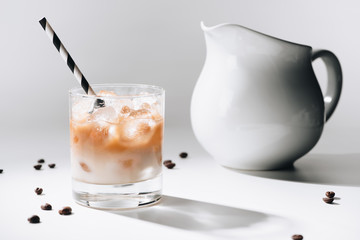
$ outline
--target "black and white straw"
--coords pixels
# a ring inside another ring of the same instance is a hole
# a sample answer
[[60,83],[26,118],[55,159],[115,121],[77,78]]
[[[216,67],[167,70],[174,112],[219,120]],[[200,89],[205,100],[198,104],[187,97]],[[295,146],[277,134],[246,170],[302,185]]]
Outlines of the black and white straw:
[[[96,95],[96,94],[84,76],[81,72],[68,52],[62,43],[57,35],[54,31],[51,26],[48,22],[44,16],[39,22],[42,27],[45,31],[49,38],[53,43],[56,48],[60,54],[63,60],[65,61],[77,80],[87,94],[92,95]],[[104,106],[104,101],[100,99],[97,99],[96,104],[95,102],[96,107],[100,107]]]

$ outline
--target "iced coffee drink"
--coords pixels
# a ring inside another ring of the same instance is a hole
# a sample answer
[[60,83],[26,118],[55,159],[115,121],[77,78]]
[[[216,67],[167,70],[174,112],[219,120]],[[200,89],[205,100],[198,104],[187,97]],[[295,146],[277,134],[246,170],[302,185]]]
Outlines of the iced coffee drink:
[[[159,200],[161,195],[161,177],[162,149],[164,118],[164,91],[159,87],[143,85],[96,85],[92,88],[97,92],[97,96],[89,96],[83,93],[81,89],[74,89],[70,91],[71,104],[70,121],[71,164],[73,183],[73,189],[75,200],[81,204],[99,208],[131,208],[150,204]],[[99,99],[105,104],[100,107],[95,102]]]

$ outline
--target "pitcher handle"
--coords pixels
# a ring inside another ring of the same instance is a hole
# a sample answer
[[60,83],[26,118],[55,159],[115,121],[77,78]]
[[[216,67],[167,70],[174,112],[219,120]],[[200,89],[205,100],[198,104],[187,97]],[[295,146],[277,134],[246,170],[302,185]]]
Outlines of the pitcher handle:
[[327,50],[315,50],[312,54],[312,61],[320,57],[324,62],[326,66],[328,79],[328,83],[326,92],[324,96],[325,110],[326,118],[326,122],[330,118],[334,111],[338,103],[341,94],[342,86],[342,71],[340,63],[337,57],[331,52]]

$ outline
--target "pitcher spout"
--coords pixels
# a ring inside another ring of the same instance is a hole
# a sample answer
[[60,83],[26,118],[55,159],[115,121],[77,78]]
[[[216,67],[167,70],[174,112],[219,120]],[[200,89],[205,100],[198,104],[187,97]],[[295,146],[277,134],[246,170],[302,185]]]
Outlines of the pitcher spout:
[[270,55],[277,55],[281,52],[282,54],[287,52],[289,56],[308,55],[310,57],[311,47],[276,38],[266,34],[235,24],[224,23],[209,27],[205,25],[201,20],[200,25],[205,35],[206,43],[208,50],[215,48],[224,53],[241,56],[250,54],[252,56],[267,53]]
[[200,23],[200,25],[201,29],[205,32],[208,32],[217,28],[219,28],[223,26],[229,25],[240,26],[240,25],[225,23],[220,24],[210,27],[206,26],[202,20]]

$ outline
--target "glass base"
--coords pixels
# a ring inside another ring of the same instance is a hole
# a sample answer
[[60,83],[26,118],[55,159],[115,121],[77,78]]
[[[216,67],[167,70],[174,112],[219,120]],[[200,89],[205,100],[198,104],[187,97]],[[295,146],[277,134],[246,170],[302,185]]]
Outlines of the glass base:
[[156,203],[161,199],[162,177],[160,173],[160,175],[152,179],[140,182],[124,184],[106,185],[93,184],[81,182],[74,179],[72,180],[73,194],[75,201],[81,205],[93,208],[111,210],[126,209],[137,208],[152,205]]

